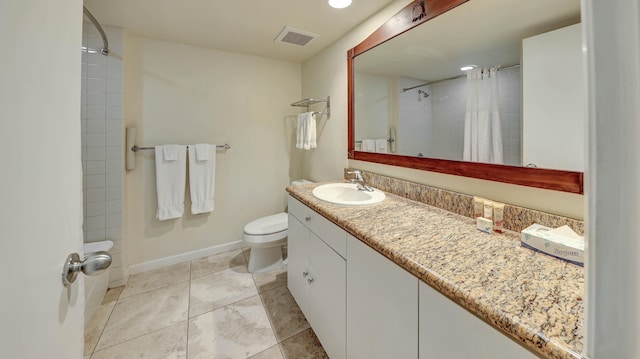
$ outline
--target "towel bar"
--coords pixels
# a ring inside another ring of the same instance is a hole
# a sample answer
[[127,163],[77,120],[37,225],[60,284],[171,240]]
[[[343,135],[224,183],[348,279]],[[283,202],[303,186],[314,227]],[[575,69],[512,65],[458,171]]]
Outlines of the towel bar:
[[[149,146],[143,147],[145,146],[139,146],[135,145],[131,147],[131,151],[135,152],[143,150],[154,150],[155,148],[155,146]],[[231,148],[232,147],[228,144],[223,144],[225,145],[216,145],[216,148],[219,149],[223,149],[227,150]]]
[[[390,139],[387,139],[387,142],[392,143],[396,141],[392,138],[388,138]],[[358,140],[354,142],[357,144],[359,144],[363,142],[362,140]]]

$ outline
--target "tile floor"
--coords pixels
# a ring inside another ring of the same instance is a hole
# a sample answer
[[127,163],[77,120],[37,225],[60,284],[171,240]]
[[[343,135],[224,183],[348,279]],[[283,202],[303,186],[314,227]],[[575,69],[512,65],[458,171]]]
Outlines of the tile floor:
[[110,289],[101,306],[85,330],[85,359],[125,359],[140,358],[163,359],[230,358],[281,359],[328,358],[319,342],[287,288],[287,270],[256,274],[247,273],[248,251],[239,249],[212,256],[195,260],[152,271],[132,275],[126,286]]

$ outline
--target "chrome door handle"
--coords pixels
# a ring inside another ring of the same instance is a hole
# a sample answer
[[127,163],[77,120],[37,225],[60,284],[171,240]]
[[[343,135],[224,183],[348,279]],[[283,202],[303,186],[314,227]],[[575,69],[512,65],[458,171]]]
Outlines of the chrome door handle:
[[82,271],[85,275],[97,275],[101,273],[111,265],[112,259],[111,255],[105,251],[100,251],[91,254],[81,261],[78,253],[72,253],[67,258],[64,265],[62,276],[63,285],[67,287],[77,279],[78,272]]

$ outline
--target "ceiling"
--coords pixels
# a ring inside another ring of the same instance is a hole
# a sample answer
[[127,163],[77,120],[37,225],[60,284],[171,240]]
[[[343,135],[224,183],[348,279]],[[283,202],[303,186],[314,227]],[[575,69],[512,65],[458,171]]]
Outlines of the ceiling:
[[[345,9],[335,9],[330,7],[326,0],[271,0],[265,1],[207,0],[84,0],[85,5],[103,26],[108,25],[123,27],[131,34],[154,39],[183,43],[201,47],[299,62],[303,62],[313,56],[365,20],[395,0],[354,0],[351,6]],[[285,25],[321,35],[306,47],[273,42]]]

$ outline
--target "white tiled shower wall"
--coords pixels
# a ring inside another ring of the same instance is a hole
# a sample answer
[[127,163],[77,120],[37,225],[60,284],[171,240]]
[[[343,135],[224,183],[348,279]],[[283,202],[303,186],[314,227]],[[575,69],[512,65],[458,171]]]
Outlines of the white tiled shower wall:
[[[456,79],[441,82],[403,92],[401,88],[407,88],[424,83],[424,81],[406,78],[400,78],[400,93],[399,98],[400,104],[398,152],[415,156],[422,154],[427,157],[455,160],[462,160],[462,156],[464,144],[464,122],[466,107],[466,77],[461,77]],[[502,129],[504,164],[521,166],[521,108],[520,72],[519,68],[500,71],[498,79],[500,112]],[[426,98],[418,97],[418,90],[426,91],[430,96]],[[432,133],[438,134],[432,137]]]
[[461,77],[454,80],[445,81],[437,83],[431,85],[431,96],[433,115],[433,131],[439,135],[433,137],[434,142],[432,147],[433,153],[433,157],[454,160],[462,160],[464,145],[464,123],[467,99],[466,96],[466,77]]
[[522,105],[521,96],[521,68],[517,67],[499,71],[498,83],[499,87],[500,101],[500,109],[502,128],[504,163],[508,165],[523,166],[521,153],[522,145],[522,114],[521,109]]
[[[110,252],[114,258],[110,270],[109,287],[124,285],[122,238],[123,228],[122,222],[123,164],[123,44],[124,34],[122,28],[107,26],[104,27],[109,43],[110,52],[108,56],[82,51],[82,96],[81,107],[84,216],[84,242],[110,240],[114,242],[114,247]],[[103,48],[102,38],[92,23],[84,22],[83,27],[83,46],[93,50]]]
[[[464,143],[464,123],[466,104],[466,77],[461,77],[456,79],[431,85],[432,123],[434,133],[439,133],[433,139],[432,151],[432,157],[456,160],[462,160],[462,155]],[[521,84],[520,67],[498,71],[498,83],[500,114],[502,129],[504,164],[521,166]]]
[[408,88],[422,84],[425,81],[406,78],[400,78],[399,101],[399,115],[397,152],[400,153],[413,156],[421,156],[431,157],[433,144],[432,133],[432,109],[431,96],[424,98],[424,94],[419,96],[419,90],[431,94],[431,86],[425,86],[405,91],[403,89]]

